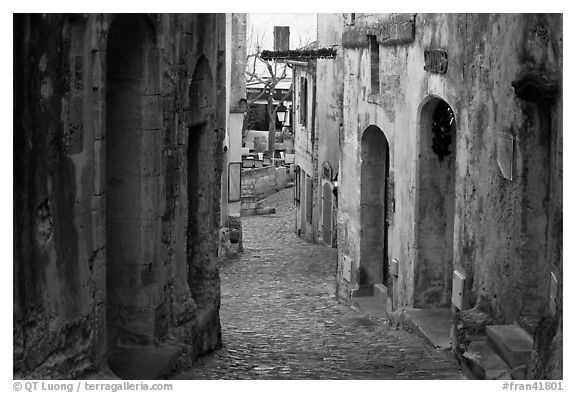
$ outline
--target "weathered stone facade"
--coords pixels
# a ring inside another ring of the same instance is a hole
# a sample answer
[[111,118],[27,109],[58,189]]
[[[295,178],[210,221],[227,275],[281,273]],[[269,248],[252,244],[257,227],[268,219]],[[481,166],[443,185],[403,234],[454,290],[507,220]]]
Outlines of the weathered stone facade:
[[318,140],[317,157],[315,164],[315,169],[318,175],[318,183],[316,201],[312,215],[319,218],[315,220],[317,227],[317,236],[325,245],[336,247],[337,243],[337,184],[339,173],[339,135],[343,128],[343,88],[342,77],[344,70],[344,52],[341,46],[343,32],[345,24],[341,14],[319,14],[317,25],[317,39],[319,48],[336,48],[336,58],[328,59],[317,59],[316,64],[316,79],[317,101],[315,116],[316,123],[315,127]]
[[[317,230],[318,216],[313,214],[314,208],[317,204],[317,190],[319,186],[319,181],[317,167],[318,156],[317,152],[318,146],[318,137],[316,133],[316,60],[293,63],[294,109],[294,121],[293,125],[296,173],[295,174],[295,193],[296,215],[295,230],[298,235],[310,242],[316,241],[318,232]],[[317,47],[316,43],[309,46]]]
[[221,344],[217,258],[225,120],[225,14],[154,14],[146,15],[72,14],[14,15],[14,374],[16,378],[77,378],[107,367],[108,356],[119,348],[177,346],[182,352],[181,365]]
[[[334,49],[335,56],[319,57],[306,61],[289,61],[293,68],[295,93],[294,108],[296,119],[294,126],[297,173],[297,195],[296,232],[308,241],[334,247],[337,245],[337,184],[339,169],[339,135],[342,129],[343,99],[343,51],[341,47],[343,30],[345,25],[342,14],[319,14],[317,22],[317,42],[293,53],[317,50],[319,54]],[[306,94],[306,99],[301,98]]]
[[[339,265],[337,291],[340,298],[371,292],[374,284],[385,285],[392,311],[413,307],[431,308],[444,306],[453,307],[456,330],[460,311],[476,308],[489,316],[491,324],[519,324],[534,335],[535,348],[527,376],[538,378],[562,378],[562,333],[562,15],[526,14],[356,14],[354,23],[343,32],[344,62],[343,133],[340,138],[340,162],[338,214]],[[465,278],[462,296],[453,298],[453,274]],[[459,350],[458,333],[453,331],[453,350]]]

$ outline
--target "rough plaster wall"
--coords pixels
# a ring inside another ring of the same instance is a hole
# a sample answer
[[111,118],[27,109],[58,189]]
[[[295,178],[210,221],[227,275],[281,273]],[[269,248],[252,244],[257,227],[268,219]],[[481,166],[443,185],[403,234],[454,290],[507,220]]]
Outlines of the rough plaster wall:
[[262,199],[281,189],[285,188],[289,182],[294,180],[292,175],[287,173],[287,168],[281,166],[281,167],[268,166],[268,167],[249,169],[244,169],[242,172],[241,195],[244,196],[255,196],[259,199]]
[[[295,96],[295,108],[296,118],[294,124],[294,131],[295,139],[294,143],[295,151],[295,164],[299,166],[309,177],[313,179],[313,194],[316,194],[317,188],[317,173],[313,148],[317,148],[317,142],[314,146],[311,139],[311,130],[314,126],[312,123],[312,115],[314,75],[313,68],[308,67],[294,66]],[[305,183],[306,183],[305,176],[301,177],[303,186],[300,198],[301,214],[297,215],[297,230],[300,229],[300,233],[307,241],[312,242],[317,238],[317,227],[306,220],[307,201],[312,200],[313,206],[316,200],[314,197],[307,198]],[[306,125],[301,124],[300,113],[300,96],[302,93],[300,87],[300,78],[304,76],[307,80],[307,100]],[[317,221],[319,217],[313,215],[313,221]]]
[[[360,211],[359,207],[360,195],[360,179],[358,175],[360,166],[357,154],[359,148],[358,127],[355,120],[358,115],[358,93],[352,88],[362,76],[360,64],[361,53],[357,51],[347,51],[344,60],[344,82],[343,107],[349,109],[344,111],[343,116],[344,127],[340,146],[341,150],[339,184],[338,227],[338,238],[339,252],[337,290],[338,297],[346,299],[350,297],[353,290],[359,289],[358,272],[360,254],[359,246],[360,236]],[[344,258],[350,258],[352,265],[352,276],[350,282],[343,278],[342,273]]]
[[[390,97],[364,97],[369,65],[364,49],[347,49],[345,57],[344,140],[342,147],[342,177],[339,215],[340,237],[339,267],[344,255],[353,257],[359,241],[349,234],[358,230],[358,218],[355,214],[357,184],[353,180],[359,173],[354,161],[359,152],[352,136],[362,131],[365,122],[372,122],[387,132],[390,122],[394,133],[391,167],[395,180],[396,209],[391,237],[390,257],[399,259],[399,276],[395,284],[395,305],[412,306],[415,228],[413,228],[417,170],[418,121],[422,104],[430,95],[440,97],[452,107],[457,119],[456,188],[454,240],[454,268],[467,275],[467,307],[478,306],[488,310],[497,323],[513,323],[528,306],[531,288],[546,289],[550,269],[561,276],[561,196],[562,170],[558,160],[561,155],[561,121],[561,104],[551,108],[553,126],[551,162],[552,200],[556,202],[548,213],[548,261],[531,266],[532,261],[525,257],[530,239],[528,203],[539,203],[543,196],[536,197],[528,174],[535,172],[526,168],[542,153],[533,152],[535,145],[545,150],[546,138],[525,138],[541,128],[528,105],[515,96],[510,84],[528,69],[561,74],[562,23],[560,15],[462,15],[443,14],[439,15],[416,15],[415,42],[405,46],[380,48],[381,65],[386,73],[387,63],[401,77],[397,85],[385,94]],[[558,363],[559,344],[562,340],[561,307],[559,312],[541,329],[534,371],[551,376],[551,364]],[[496,132],[506,132],[515,136],[514,179],[510,181],[501,177],[496,158]],[[448,73],[443,76],[423,71],[423,51],[428,48],[443,48],[449,51]],[[375,21],[386,22],[387,16],[360,16],[358,24],[368,26]],[[387,108],[371,107],[369,99]],[[391,111],[390,104],[404,103]],[[557,349],[545,350],[547,342]],[[339,277],[340,288],[347,286]]]
[[[217,251],[219,223],[220,183],[222,168],[222,141],[224,136],[225,100],[220,98],[221,84],[225,75],[220,68],[226,59],[222,56],[226,42],[218,38],[226,23],[219,23],[217,15],[164,15],[166,30],[164,34],[164,66],[163,79],[164,137],[169,143],[165,145],[166,191],[166,202],[167,210],[163,217],[163,241],[167,246],[166,264],[171,266],[165,285],[169,297],[172,323],[171,333],[188,345],[184,349],[189,355],[188,362],[201,353],[214,348],[220,344],[219,305],[219,281],[217,269]],[[208,216],[203,222],[205,226],[198,236],[193,265],[198,275],[200,287],[190,288],[188,264],[192,261],[186,245],[196,240],[187,238],[189,222],[188,188],[195,186],[188,184],[189,142],[200,143],[197,139],[188,137],[191,129],[205,122],[203,143],[194,147],[200,159],[195,170],[199,170],[200,164],[205,170],[201,176],[205,191],[204,200],[207,211],[194,213]],[[194,73],[201,59],[206,74],[210,74],[210,78],[195,81]]]
[[[542,44],[542,23],[532,29],[540,29],[540,36],[533,32],[531,41],[522,46],[526,22],[530,17],[503,15],[418,15],[416,19],[416,41],[408,46],[381,47],[381,83],[389,87],[383,96],[365,98],[364,82],[368,73],[369,63],[364,49],[347,49],[345,63],[345,131],[341,162],[352,164],[347,158],[357,155],[357,147],[347,143],[351,131],[360,132],[367,123],[375,123],[387,133],[394,133],[391,170],[395,181],[396,210],[391,239],[391,257],[399,259],[400,268],[398,304],[411,304],[410,285],[412,274],[414,231],[409,225],[413,220],[416,154],[414,150],[420,105],[427,96],[435,95],[443,98],[451,105],[459,121],[457,194],[456,261],[469,276],[473,275],[474,265],[484,276],[482,283],[490,283],[491,290],[507,288],[501,281],[502,273],[492,274],[495,249],[501,256],[503,261],[512,259],[502,241],[518,231],[512,227],[514,198],[502,198],[502,188],[509,188],[499,174],[495,161],[494,131],[509,129],[513,124],[520,124],[519,109],[509,85],[518,73],[524,52],[535,53],[544,59],[544,55],[553,55],[559,50],[551,44]],[[449,48],[449,66],[447,75],[434,75],[423,71],[423,50],[429,48]],[[342,184],[341,208],[342,220],[349,220],[353,204],[348,209],[346,200],[353,202],[353,188],[347,192]],[[370,25],[374,20],[387,21],[387,16],[359,17],[359,24]],[[484,41],[492,43],[494,53],[490,52]],[[477,237],[484,233],[489,233],[481,242]],[[399,76],[399,80],[386,77],[395,73]],[[390,107],[399,103],[403,105],[394,110]],[[488,205],[491,214],[485,214]],[[345,245],[342,252],[349,253]],[[370,104],[370,99],[380,105]],[[502,215],[510,219],[501,220]]]
[[[14,168],[14,239],[15,245],[14,268],[14,369],[15,375],[44,375],[51,372],[56,376],[69,375],[70,368],[74,368],[77,376],[92,366],[93,317],[96,304],[92,279],[95,275],[90,230],[92,188],[90,153],[83,149],[92,142],[91,129],[84,130],[85,123],[82,104],[83,85],[86,81],[86,64],[82,62],[83,51],[81,42],[75,41],[71,47],[70,32],[85,34],[86,19],[67,20],[60,15],[14,15],[15,79],[14,153],[16,158]],[[75,355],[66,351],[71,347],[76,349]]]
[[[15,83],[14,150],[16,159],[14,169],[14,375],[22,377],[76,378],[105,365],[106,344],[105,313],[106,288],[105,207],[103,202],[105,195],[105,88],[106,31],[113,16],[100,14],[87,15],[16,15],[14,20],[15,64]],[[162,70],[162,199],[159,206],[162,215],[161,268],[151,277],[157,284],[159,301],[163,308],[157,310],[156,317],[170,326],[155,326],[158,340],[162,340],[170,329],[193,359],[197,354],[215,348],[220,342],[218,278],[216,269],[206,284],[213,300],[211,307],[195,312],[186,280],[185,240],[177,235],[186,233],[187,205],[181,191],[186,187],[185,158],[185,141],[182,136],[185,115],[183,110],[194,65],[203,52],[209,58],[215,80],[214,91],[224,92],[222,64],[223,45],[211,38],[222,36],[222,29],[215,16],[179,15],[151,15],[158,42],[163,47]],[[205,164],[213,173],[210,192],[214,219],[210,221],[209,230],[217,234],[218,226],[223,123],[223,108],[218,104],[209,111],[214,118],[213,141]],[[216,257],[216,250],[209,250],[208,266]]]
[[[317,84],[316,127],[318,153],[317,172],[322,178],[322,167],[325,161],[332,166],[333,178],[339,173],[339,136],[342,124],[343,80],[343,51],[340,47],[336,59],[321,59],[317,60],[316,76]],[[317,35],[318,47],[325,47],[341,46],[344,21],[342,14],[318,14]],[[314,215],[321,218],[324,211],[320,203]],[[323,233],[323,220],[319,220],[318,235]],[[335,215],[325,222],[335,221]],[[321,193],[321,187],[316,188]]]
[[[526,264],[533,263],[521,257],[524,251],[528,215],[525,209],[527,198],[532,200],[528,167],[536,168],[547,164],[536,162],[537,150],[526,145],[528,139],[526,133],[531,131],[526,106],[514,95],[509,83],[518,78],[521,71],[528,69],[543,69],[557,72],[558,56],[558,43],[553,40],[559,33],[559,23],[550,16],[520,15],[499,15],[495,16],[467,16],[466,42],[489,42],[493,45],[482,45],[474,51],[467,49],[466,56],[465,79],[472,88],[466,98],[468,109],[468,119],[460,138],[459,158],[461,178],[456,180],[464,185],[461,199],[457,200],[457,213],[461,225],[455,229],[457,242],[455,259],[461,262],[468,274],[473,273],[472,298],[488,309],[499,322],[510,323],[517,318],[525,306],[522,302],[528,288],[535,285],[546,285],[542,264],[537,268],[528,268]],[[514,179],[510,182],[501,176],[496,162],[495,143],[495,132],[506,132],[515,136],[515,146]],[[538,34],[540,27],[546,32]]]

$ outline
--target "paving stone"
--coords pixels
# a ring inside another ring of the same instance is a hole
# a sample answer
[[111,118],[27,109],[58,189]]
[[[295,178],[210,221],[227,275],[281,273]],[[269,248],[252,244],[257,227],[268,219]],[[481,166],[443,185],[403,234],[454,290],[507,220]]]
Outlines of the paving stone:
[[457,362],[450,353],[434,349],[418,337],[389,326],[384,319],[366,317],[335,298],[336,249],[307,243],[295,234],[293,188],[280,191],[266,199],[264,205],[276,208],[276,212],[268,215],[242,217],[244,253],[226,261],[221,269],[221,316],[223,348],[198,360],[191,368],[175,376],[176,379],[464,379]]

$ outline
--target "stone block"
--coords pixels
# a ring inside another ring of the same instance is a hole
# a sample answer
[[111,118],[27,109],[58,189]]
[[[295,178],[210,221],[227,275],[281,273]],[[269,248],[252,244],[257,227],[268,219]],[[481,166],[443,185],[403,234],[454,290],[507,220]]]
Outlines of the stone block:
[[110,262],[108,269],[116,268],[118,266],[122,266],[126,264],[137,264],[139,257],[137,254],[140,238],[139,234],[140,230],[140,222],[134,219],[128,218],[114,218],[108,217],[107,224],[107,233],[108,231],[107,241],[108,255]]
[[160,216],[159,206],[160,200],[159,196],[160,188],[160,176],[142,176],[140,182],[140,191],[139,195],[141,212],[140,215],[143,219],[154,219]]
[[105,303],[106,299],[106,266],[107,256],[106,249],[102,248],[94,252],[90,261],[91,267],[92,277],[91,277],[93,284],[92,291],[93,289],[93,300],[96,305]]
[[261,215],[274,214],[276,211],[277,210],[273,207],[259,207],[254,210],[254,214],[257,215]]
[[452,313],[450,308],[435,308],[431,309],[409,309],[404,312],[404,322],[409,329],[426,340],[430,344],[437,348],[446,349],[450,349],[452,344],[451,337],[451,327]]
[[369,45],[369,43],[366,29],[350,27],[345,29],[342,35],[342,44],[344,48],[367,48]]
[[106,194],[101,194],[103,195],[93,196],[92,199],[91,209],[92,219],[91,221],[92,225],[92,250],[94,251],[98,250],[102,248],[106,245]]
[[106,55],[105,51],[95,50],[91,52],[92,54],[92,89],[101,89],[105,84],[105,71],[104,73],[105,67]]
[[114,203],[108,203],[106,207],[108,216],[114,218],[135,219],[139,217],[139,213],[141,201],[140,182],[140,178],[136,176],[125,176],[121,179],[113,176],[112,179],[113,186],[108,187],[106,193],[108,197],[108,201],[112,201]]
[[139,264],[119,260],[119,258],[112,254],[108,253],[108,262],[107,271],[108,281],[107,286],[109,290],[107,294],[108,302],[128,305],[132,306],[136,306],[137,303],[136,294],[140,291]]
[[142,345],[146,346],[153,343],[155,324],[155,313],[153,308],[149,307],[142,307],[123,304],[119,304],[116,309],[117,313],[116,325],[119,329],[118,341],[119,345],[124,345],[128,346],[135,345]]
[[161,95],[147,95],[143,96],[142,101],[142,125],[143,129],[148,130],[157,130],[160,128],[161,120],[161,114],[160,107]]
[[83,112],[82,107],[83,103],[82,96],[78,95],[74,95],[70,99],[68,110],[68,119],[64,133],[65,139],[65,144],[68,154],[77,154],[83,151],[84,126],[83,128]]
[[352,260],[349,256],[344,256],[342,262],[342,277],[348,282],[352,281],[351,280]]
[[475,378],[485,380],[499,379],[508,373],[510,369],[506,363],[483,341],[478,341],[470,344],[467,350],[463,355],[463,364],[471,373]]
[[413,18],[408,20],[400,20],[386,23],[382,26],[378,35],[377,36],[377,40],[380,45],[389,46],[408,44],[414,42],[415,36],[415,23]]
[[516,368],[527,363],[533,348],[533,339],[521,328],[514,325],[491,325],[486,327],[487,344],[512,368]]
[[100,195],[104,193],[106,188],[106,140],[94,140],[94,160],[93,179],[94,195]]
[[161,48],[151,48],[148,52],[148,57],[147,61],[150,66],[149,70],[146,74],[146,79],[145,90],[147,94],[158,94],[160,90],[160,75],[160,67],[159,67],[161,56]]
[[97,140],[104,139],[106,136],[106,102],[105,98],[100,98],[95,100],[95,102],[93,110],[92,123],[94,135],[94,139]]
[[158,259],[158,246],[160,242],[160,228],[161,230],[160,218],[155,218],[157,219],[141,220],[140,225],[140,263],[145,264],[155,264]]
[[388,297],[388,288],[384,284],[378,283],[379,284],[374,284],[373,290],[373,294],[375,298],[376,298],[381,302],[385,304],[386,304]]
[[238,229],[231,229],[230,231],[229,238],[231,243],[237,243],[240,241],[241,235],[241,231]]

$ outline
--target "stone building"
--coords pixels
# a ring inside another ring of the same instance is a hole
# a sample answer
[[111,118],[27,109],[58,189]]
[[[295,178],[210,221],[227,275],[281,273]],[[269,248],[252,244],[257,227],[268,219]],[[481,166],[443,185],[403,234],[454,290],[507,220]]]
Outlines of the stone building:
[[340,159],[338,209],[338,262],[337,293],[341,299],[373,298],[393,316],[422,310],[447,319],[444,332],[452,342],[452,351],[464,359],[477,338],[501,328],[529,336],[535,342],[525,376],[562,379],[562,15],[537,14],[348,14],[342,40],[344,61],[343,132],[340,137]]
[[242,228],[240,220],[241,204],[241,184],[242,146],[242,132],[247,110],[246,101],[247,92],[245,75],[246,63],[246,31],[247,21],[246,14],[233,13],[226,15],[226,93],[226,133],[224,143],[224,164],[222,170],[221,203],[221,224],[222,230],[220,255],[232,254],[242,249]]
[[343,85],[341,80],[342,70],[342,55],[334,48],[340,46],[343,24],[335,21],[339,14],[319,14],[318,21],[317,41],[292,53],[286,61],[293,68],[295,96],[294,109],[295,162],[296,168],[295,196],[296,210],[296,233],[308,241],[322,243],[328,246],[336,246],[336,229],[337,183],[339,156],[338,143],[342,120],[342,103]]
[[220,301],[217,256],[220,224],[225,222],[220,213],[221,186],[227,108],[226,47],[227,26],[233,26],[224,14],[46,14],[15,14],[14,27],[14,378],[77,378],[110,368],[121,377],[151,378],[157,375],[126,374],[126,361],[161,363],[158,370],[187,365],[197,356],[221,345],[221,337],[218,313]]
[[[316,59],[309,60],[287,60],[293,69],[294,93],[294,120],[293,124],[295,163],[295,177],[296,233],[308,241],[313,242],[317,235],[316,225],[319,217],[313,215],[315,200],[315,192],[318,186],[317,160],[318,138],[316,134]],[[314,42],[300,50],[312,50],[317,49],[318,45]]]

